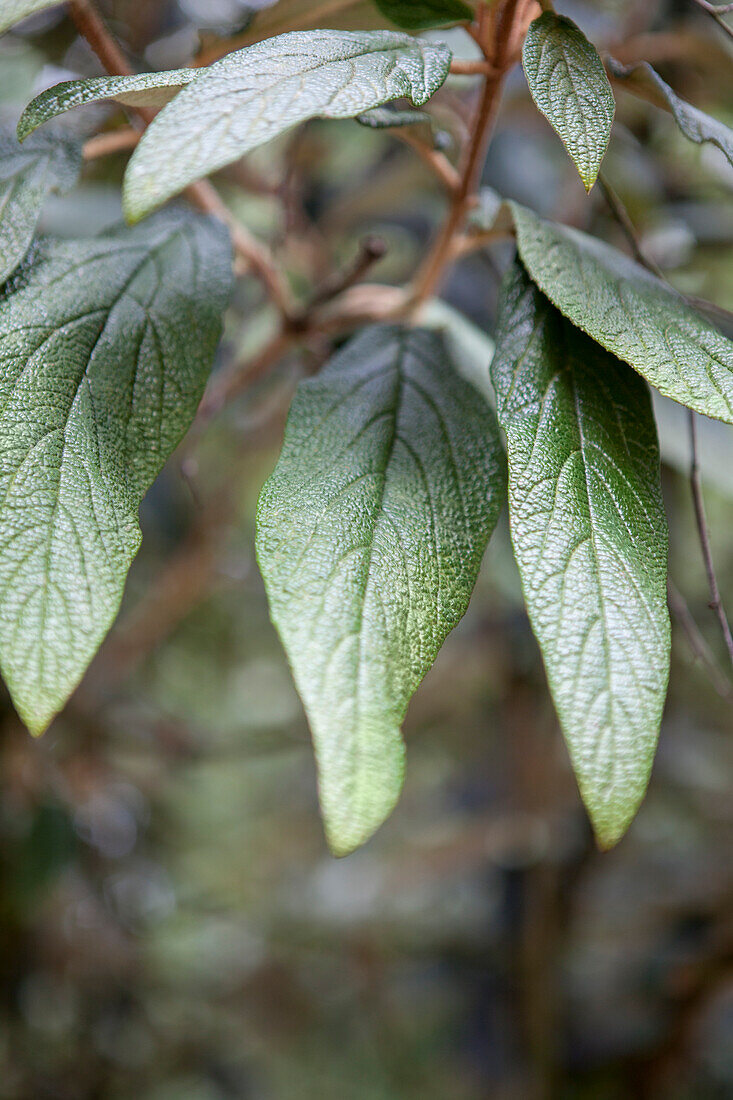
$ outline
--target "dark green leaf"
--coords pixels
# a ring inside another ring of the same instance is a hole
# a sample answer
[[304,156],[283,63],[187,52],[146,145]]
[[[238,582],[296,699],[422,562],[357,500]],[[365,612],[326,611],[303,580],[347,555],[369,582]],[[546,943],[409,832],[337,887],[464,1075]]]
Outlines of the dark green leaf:
[[710,143],[718,147],[732,165],[733,163],[733,129],[696,108],[676,95],[672,89],[655,71],[648,63],[644,62],[627,68],[610,58],[609,62],[612,73],[616,78],[628,81],[630,89],[640,91],[645,97],[665,107],[671,112],[683,134],[697,144]]
[[81,165],[81,154],[78,146],[70,141],[53,136],[41,136],[21,147],[13,134],[0,128],[0,284],[4,283],[22,260],[31,245],[46,197],[53,192],[65,192],[73,187],[78,177]]
[[411,110],[398,110],[387,107],[377,107],[356,117],[356,121],[365,126],[374,129],[388,129],[419,124],[431,125],[431,118],[428,113]]
[[654,755],[668,681],[670,632],[666,602],[667,530],[661,494],[659,453],[649,394],[643,381],[626,365],[606,352],[562,317],[517,265],[505,279],[492,378],[496,389],[499,420],[508,437],[510,524],[529,615],[544,658],[548,678],[580,787],[601,846],[610,847],[624,834],[644,795]]
[[379,11],[397,26],[408,30],[415,31],[444,26],[460,22],[473,21],[475,14],[474,9],[462,0],[374,0]]
[[12,27],[30,16],[60,5],[61,0],[0,0],[0,35]]
[[588,192],[595,182],[609,142],[615,111],[614,96],[602,62],[595,48],[571,20],[551,12],[545,12],[530,24],[523,48],[523,67],[533,99],[565,145]]
[[503,465],[494,418],[481,395],[457,374],[441,338],[432,331],[382,327],[367,330],[331,361],[319,377],[301,384],[291,411],[282,456],[261,497],[258,518],[258,554],[275,623],[283,640],[312,728],[319,766],[321,802],[331,848],[344,855],[365,841],[391,812],[402,786],[404,749],[399,730],[410,699],[432,664],[447,634],[464,614],[504,493]]
[[253,149],[310,118],[350,118],[397,98],[406,97],[419,107],[439,89],[449,71],[451,55],[447,47],[391,32],[353,33],[325,30],[284,34],[231,54],[204,71],[154,119],[132,158],[126,176],[124,195],[126,216],[136,222],[191,183],[232,162]]
[[0,668],[19,712],[33,733],[42,733],[78,683],[117,613],[127,571],[141,541],[136,512],[140,501],[187,428],[195,412],[210,369],[231,284],[230,246],[222,229],[204,218],[171,213],[148,223],[143,229],[114,231],[95,240],[45,244],[28,270],[21,269],[0,304]]
[[564,226],[546,222],[524,207],[511,203],[520,254],[530,276],[566,317],[609,351],[632,366],[665,395],[701,413],[733,423],[733,343],[693,309],[674,290],[619,251],[594,238]]
[[18,124],[18,136],[22,142],[38,127],[68,110],[101,100],[112,100],[128,106],[157,108],[166,105],[186,85],[200,75],[201,69],[181,69],[170,71],[127,76],[103,77],[63,82],[48,89],[35,98],[25,109]]

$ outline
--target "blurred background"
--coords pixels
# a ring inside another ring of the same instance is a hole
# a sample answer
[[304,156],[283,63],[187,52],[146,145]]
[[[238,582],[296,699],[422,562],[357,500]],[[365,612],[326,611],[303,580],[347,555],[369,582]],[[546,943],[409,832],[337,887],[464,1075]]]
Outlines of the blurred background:
[[[328,856],[318,816],[314,768],[307,726],[268,613],[252,549],[255,499],[276,459],[293,386],[329,349],[290,356],[175,457],[143,506],[144,545],[132,572],[121,618],[65,715],[36,743],[25,733],[0,687],[0,1097],[4,1100],[563,1100],[733,1098],[733,710],[723,648],[711,614],[687,481],[689,457],[684,413],[669,402],[658,402],[676,610],[671,690],[649,794],[627,838],[608,855],[596,851],[576,790],[519,592],[504,515],[488,551],[473,603],[411,705],[406,727],[409,773],[397,812],[365,849],[341,862]],[[367,233],[382,237],[387,251],[369,278],[398,285],[410,277],[444,208],[444,198],[419,158],[392,133],[345,123],[313,123],[256,153],[215,182],[248,228],[270,239],[297,293],[352,260]],[[620,90],[606,174],[629,208],[647,251],[681,290],[733,308],[733,170],[717,149],[689,144],[666,114]],[[693,104],[733,124],[730,40],[692,0],[577,3],[558,3],[600,47],[626,63],[646,58]],[[292,0],[106,0],[101,6],[137,67],[168,68],[280,30],[317,24],[319,4]],[[487,187],[627,247],[598,190],[588,200],[562,147],[532,105],[519,69],[509,82],[483,179]],[[97,64],[60,7],[0,39],[0,118],[11,122],[34,92],[67,76],[97,74]],[[498,282],[511,246],[501,243],[457,267],[430,314],[484,377],[491,354]],[[722,591],[733,610],[733,429],[699,421],[706,498]],[[43,231],[64,237],[91,234],[119,220],[123,155],[90,164],[77,191],[48,205]],[[256,354],[276,324],[256,282],[244,280],[228,317],[218,368]],[[476,83],[453,77],[430,107],[439,148],[454,158]],[[81,138],[125,123],[120,111],[96,105],[63,122]],[[322,25],[363,28],[384,25],[367,1],[336,4]],[[460,56],[473,56],[465,32],[443,32]]]

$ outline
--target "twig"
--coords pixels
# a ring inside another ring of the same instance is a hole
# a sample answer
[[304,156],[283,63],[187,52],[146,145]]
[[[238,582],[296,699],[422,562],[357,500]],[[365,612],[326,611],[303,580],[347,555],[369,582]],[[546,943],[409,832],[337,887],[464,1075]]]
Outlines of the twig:
[[698,6],[712,17],[729,37],[733,38],[733,28],[725,20],[723,16],[727,13],[733,11],[733,4],[714,5],[706,0],[693,0]]
[[488,60],[477,60],[471,61],[456,59],[451,62],[450,71],[452,75],[496,75],[494,67]]
[[732,667],[733,665],[733,635],[724,609],[713,561],[709,532],[706,519],[700,471],[695,414],[692,410],[688,410],[690,443],[691,451],[690,481],[696,520],[711,599],[710,606],[718,618]]
[[733,701],[733,684],[720,667],[707,641],[702,634],[684,598],[670,579],[668,585],[668,601],[670,609],[684,632],[691,650],[704,666],[716,693],[725,699]]
[[134,148],[139,142],[142,136],[140,131],[130,128],[109,133],[101,134],[90,139],[84,144],[82,152],[84,159],[88,161],[119,152]]
[[71,0],[69,12],[79,32],[86,40],[108,73],[115,75],[132,75],[132,68],[98,13],[91,0]]
[[393,136],[416,151],[421,158],[435,174],[449,193],[457,193],[461,185],[461,178],[459,173],[444,154],[437,150],[431,148],[405,127],[394,128],[390,131]]
[[342,271],[336,272],[324,281],[311,298],[308,306],[309,310],[328,302],[360,281],[377,262],[386,255],[387,245],[382,238],[375,236],[367,236],[360,243],[359,251],[353,262]]

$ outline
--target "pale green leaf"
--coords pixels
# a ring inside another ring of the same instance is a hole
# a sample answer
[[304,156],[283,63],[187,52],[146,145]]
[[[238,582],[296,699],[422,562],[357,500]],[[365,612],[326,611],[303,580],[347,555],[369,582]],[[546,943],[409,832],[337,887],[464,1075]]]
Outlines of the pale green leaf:
[[511,531],[530,620],[542,651],[550,685],[580,788],[601,846],[610,847],[623,835],[644,796],[653,760],[668,682],[670,631],[666,601],[667,529],[660,488],[660,459],[649,393],[643,381],[626,365],[602,349],[562,317],[517,264],[508,274],[503,287],[496,354],[491,371],[496,392],[499,419],[507,437]]
[[626,67],[609,58],[610,69],[617,79],[628,81],[629,89],[638,92],[647,98],[670,111],[683,134],[697,144],[710,143],[716,146],[733,165],[733,130],[723,123],[681,99],[647,62],[643,62],[635,66]]
[[598,240],[573,229],[545,221],[527,209],[511,203],[520,255],[531,277],[566,317],[609,351],[632,366],[661,393],[705,415],[733,423],[733,344],[714,325],[691,308],[673,289],[619,251]]
[[411,697],[432,664],[447,634],[464,614],[504,493],[503,465],[494,418],[482,396],[457,373],[438,333],[380,326],[367,330],[331,361],[319,377],[302,383],[291,410],[282,456],[261,497],[258,513],[258,553],[274,622],[281,635],[311,725],[319,768],[321,801],[329,843],[336,854],[346,854],[364,842],[391,812],[402,787],[404,748],[399,730]]
[[42,732],[75,688],[117,613],[127,572],[141,540],[136,512],[142,498],[187,428],[200,399],[211,366],[231,285],[231,249],[223,229],[205,218],[171,212],[137,230],[121,229],[92,240],[42,244],[28,269],[21,268],[0,299],[0,668],[20,715],[35,735]]
[[231,54],[204,71],[154,119],[130,161],[125,181],[124,202],[128,220],[137,221],[191,183],[235,161],[249,151],[310,118],[350,118],[397,98],[406,97],[419,107],[437,91],[448,74],[451,57],[449,49],[393,32],[351,33],[327,30],[288,33]]
[[0,128],[0,284],[4,283],[22,260],[31,244],[46,198],[53,192],[63,193],[73,187],[78,177],[81,165],[81,153],[77,145],[69,140],[54,136],[41,136],[21,147],[13,134]]
[[595,48],[571,20],[551,12],[545,12],[530,24],[523,48],[523,67],[533,99],[563,142],[576,166],[585,187],[589,192],[595,182],[610,139],[615,111],[614,96],[602,62]]
[[77,107],[102,100],[112,100],[128,106],[158,108],[163,107],[185,86],[200,75],[201,69],[181,69],[176,70],[127,76],[112,76],[66,81],[52,87],[41,93],[25,108],[18,125],[18,137],[22,142],[38,127],[61,114]]
[[462,0],[374,0],[379,11],[397,26],[410,31],[415,31],[444,26],[473,20],[475,16],[474,9]]
[[31,16],[51,8],[60,6],[61,0],[0,0],[0,35],[18,23]]

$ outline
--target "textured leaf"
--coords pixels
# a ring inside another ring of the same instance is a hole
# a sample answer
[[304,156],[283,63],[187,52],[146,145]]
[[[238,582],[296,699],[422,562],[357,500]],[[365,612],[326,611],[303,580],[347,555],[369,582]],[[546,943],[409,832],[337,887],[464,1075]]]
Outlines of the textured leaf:
[[41,93],[25,108],[18,125],[18,137],[22,142],[38,127],[61,114],[74,108],[102,100],[112,100],[128,106],[157,108],[165,105],[186,85],[201,74],[201,69],[181,69],[170,71],[127,76],[112,76],[66,81],[52,87]]
[[62,138],[42,136],[21,147],[14,135],[0,128],[0,286],[5,281],[22,260],[31,244],[45,200],[50,192],[65,192],[73,187],[78,177],[81,165],[81,154],[76,144]]
[[397,26],[413,31],[444,26],[460,22],[472,21],[474,17],[474,10],[462,0],[374,0],[379,11]]
[[563,142],[576,166],[588,192],[595,182],[609,142],[615,111],[614,96],[602,62],[595,48],[571,20],[550,12],[545,12],[530,24],[523,48],[523,66],[533,99]]
[[503,465],[494,417],[477,391],[455,372],[440,336],[429,331],[381,327],[367,330],[335,357],[318,378],[302,382],[292,407],[281,458],[261,497],[258,515],[258,553],[274,621],[283,640],[311,724],[319,767],[321,802],[331,848],[344,855],[365,841],[391,812],[402,786],[404,749],[399,731],[409,700],[433,662],[445,638],[465,612],[504,493]]
[[548,678],[580,787],[601,846],[610,847],[624,834],[644,795],[654,755],[668,681],[670,632],[666,601],[667,529],[661,494],[659,452],[648,390],[642,380],[625,364],[611,356],[562,317],[517,264],[505,281],[492,377],[496,389],[499,420],[508,437],[510,524],[529,615],[544,657]]
[[616,249],[571,228],[546,222],[528,210],[512,202],[520,255],[531,277],[566,317],[609,351],[632,366],[664,395],[705,415],[733,423],[733,343],[701,315],[695,312],[674,290]]
[[137,231],[117,230],[94,240],[44,244],[28,270],[21,269],[0,300],[0,668],[19,712],[33,733],[41,733],[78,683],[117,613],[127,571],[141,541],[136,514],[140,501],[192,420],[212,363],[231,282],[230,248],[223,229],[202,218],[173,214],[159,217]]
[[231,54],[204,71],[159,114],[147,130],[127,168],[124,197],[127,218],[135,222],[193,182],[230,163],[260,145],[309,118],[349,118],[404,95],[419,107],[437,91],[448,74],[451,56],[449,49],[393,32],[351,33],[325,30],[304,33],[292,32]]
[[616,78],[628,81],[630,90],[635,90],[647,98],[670,111],[683,134],[697,144],[710,143],[716,146],[725,155],[729,162],[733,165],[733,130],[718,120],[701,111],[676,95],[672,89],[647,62],[643,62],[635,66],[626,67],[610,58],[609,62],[612,73]]
[[30,16],[60,5],[61,0],[0,0],[0,35],[18,23]]

